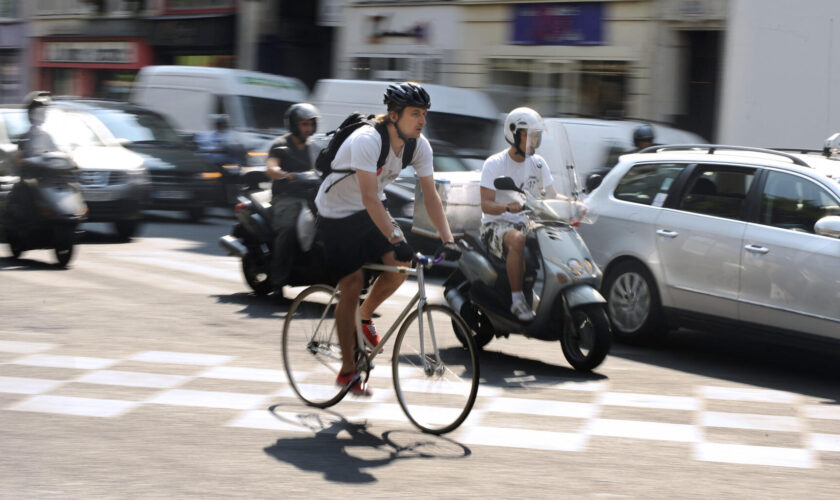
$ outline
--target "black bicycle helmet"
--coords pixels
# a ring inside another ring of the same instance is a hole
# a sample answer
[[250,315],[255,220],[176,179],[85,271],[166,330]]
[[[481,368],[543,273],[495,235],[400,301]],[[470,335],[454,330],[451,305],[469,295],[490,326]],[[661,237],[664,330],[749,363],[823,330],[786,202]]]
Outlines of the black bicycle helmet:
[[399,111],[409,106],[424,108],[429,109],[431,105],[430,97],[426,90],[416,83],[410,82],[403,82],[401,83],[394,83],[389,85],[385,92],[383,101],[387,106],[388,111],[394,110]]
[[289,107],[285,114],[285,122],[288,129],[295,135],[299,135],[299,130],[297,124],[302,121],[310,120],[314,120],[315,130],[317,130],[317,120],[320,118],[318,109],[313,105],[309,103],[297,103]]
[[633,136],[633,140],[636,145],[643,141],[653,142],[654,138],[654,134],[653,129],[650,124],[640,124],[634,131]]

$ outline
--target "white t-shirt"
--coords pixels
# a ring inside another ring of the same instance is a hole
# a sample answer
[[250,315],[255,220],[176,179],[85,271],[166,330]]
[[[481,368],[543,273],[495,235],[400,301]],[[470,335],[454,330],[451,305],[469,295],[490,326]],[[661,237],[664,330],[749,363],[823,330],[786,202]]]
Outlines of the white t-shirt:
[[[521,163],[515,162],[506,149],[487,158],[483,165],[480,186],[496,191],[495,198],[496,203],[505,204],[515,201],[525,204],[525,196],[517,192],[508,190],[496,190],[494,183],[496,178],[504,176],[512,178],[516,185],[536,197],[540,197],[540,191],[553,184],[553,178],[546,162],[541,156],[536,154],[529,156]],[[482,224],[489,222],[500,221],[515,223],[525,223],[527,220],[525,214],[504,212],[498,215],[482,213]]]
[[[389,148],[387,159],[381,170],[377,172],[377,166],[382,146],[382,139],[375,127],[363,126],[351,134],[340,147],[331,165],[333,170],[360,170],[376,173],[378,184],[378,195],[381,200],[385,200],[384,187],[394,181],[398,176],[402,168],[402,151],[400,156],[395,155],[393,148]],[[315,200],[320,215],[329,218],[343,218],[366,209],[363,203],[357,175],[353,174],[334,172],[328,176],[321,185]],[[412,164],[419,178],[433,175],[433,153],[429,141],[421,134],[417,142]]]

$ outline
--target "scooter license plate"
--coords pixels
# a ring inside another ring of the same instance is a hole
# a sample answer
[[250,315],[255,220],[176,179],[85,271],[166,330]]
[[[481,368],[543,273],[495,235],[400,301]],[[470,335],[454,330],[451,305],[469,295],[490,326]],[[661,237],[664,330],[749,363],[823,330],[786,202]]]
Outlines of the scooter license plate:
[[191,193],[187,191],[171,190],[164,190],[160,191],[153,192],[153,197],[160,199],[187,199],[191,198]]
[[113,201],[119,197],[119,193],[109,190],[100,190],[88,189],[82,191],[83,197],[87,202],[96,202]]

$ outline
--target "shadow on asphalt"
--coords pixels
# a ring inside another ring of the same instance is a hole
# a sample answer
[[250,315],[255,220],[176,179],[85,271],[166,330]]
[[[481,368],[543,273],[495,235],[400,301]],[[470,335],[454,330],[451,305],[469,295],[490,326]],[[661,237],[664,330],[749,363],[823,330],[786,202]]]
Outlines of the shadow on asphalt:
[[242,292],[226,295],[215,295],[216,302],[220,304],[228,304],[241,305],[243,308],[235,312],[242,314],[252,318],[284,318],[292,301],[287,299],[279,300],[272,295],[268,296],[261,296],[254,293]]
[[637,347],[614,343],[610,355],[638,362],[707,377],[768,389],[802,394],[827,399],[833,404],[840,404],[840,351],[836,348],[823,350],[802,346],[787,346],[775,344],[730,330],[714,332],[681,329],[668,334],[659,346],[647,347]]
[[293,405],[274,405],[267,410],[282,424],[310,429],[313,434],[302,437],[278,439],[273,445],[264,448],[264,452],[277,460],[295,466],[300,470],[321,473],[326,480],[333,482],[359,484],[375,483],[377,479],[369,470],[386,466],[398,459],[462,459],[472,454],[469,448],[446,437],[424,434],[417,431],[390,430],[378,435],[369,431],[367,421],[351,422],[335,411],[314,409],[297,404]]
[[28,259],[22,256],[21,258],[16,259],[12,257],[8,257],[0,258],[0,270],[7,271],[37,271],[48,270],[63,271],[72,268],[73,260],[70,261],[67,268],[59,267],[54,259],[49,261],[44,261]]
[[488,385],[503,388],[507,390],[526,389],[536,386],[543,386],[550,384],[573,382],[593,382],[607,379],[607,377],[597,372],[583,372],[558,364],[553,364],[533,359],[491,350],[482,350],[479,354],[481,377],[481,385]]

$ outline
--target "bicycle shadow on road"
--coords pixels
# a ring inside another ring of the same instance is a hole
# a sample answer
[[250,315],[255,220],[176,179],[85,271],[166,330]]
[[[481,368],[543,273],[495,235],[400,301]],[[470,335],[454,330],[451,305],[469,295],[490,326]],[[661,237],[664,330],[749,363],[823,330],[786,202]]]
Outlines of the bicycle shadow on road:
[[328,481],[343,483],[373,483],[379,481],[368,469],[384,467],[400,459],[461,459],[471,455],[471,449],[446,437],[424,434],[417,431],[389,430],[379,435],[369,432],[367,421],[352,422],[334,411],[298,406],[283,409],[280,404],[270,407],[269,412],[283,424],[300,428],[306,435],[299,437],[278,439],[273,445],[264,448],[265,453],[279,461],[285,462],[301,470],[320,473]]
[[241,305],[242,308],[235,313],[247,315],[250,318],[277,318],[284,319],[292,301],[277,300],[272,296],[261,296],[254,293],[246,292],[239,292],[226,295],[214,295],[217,304],[228,304]]

